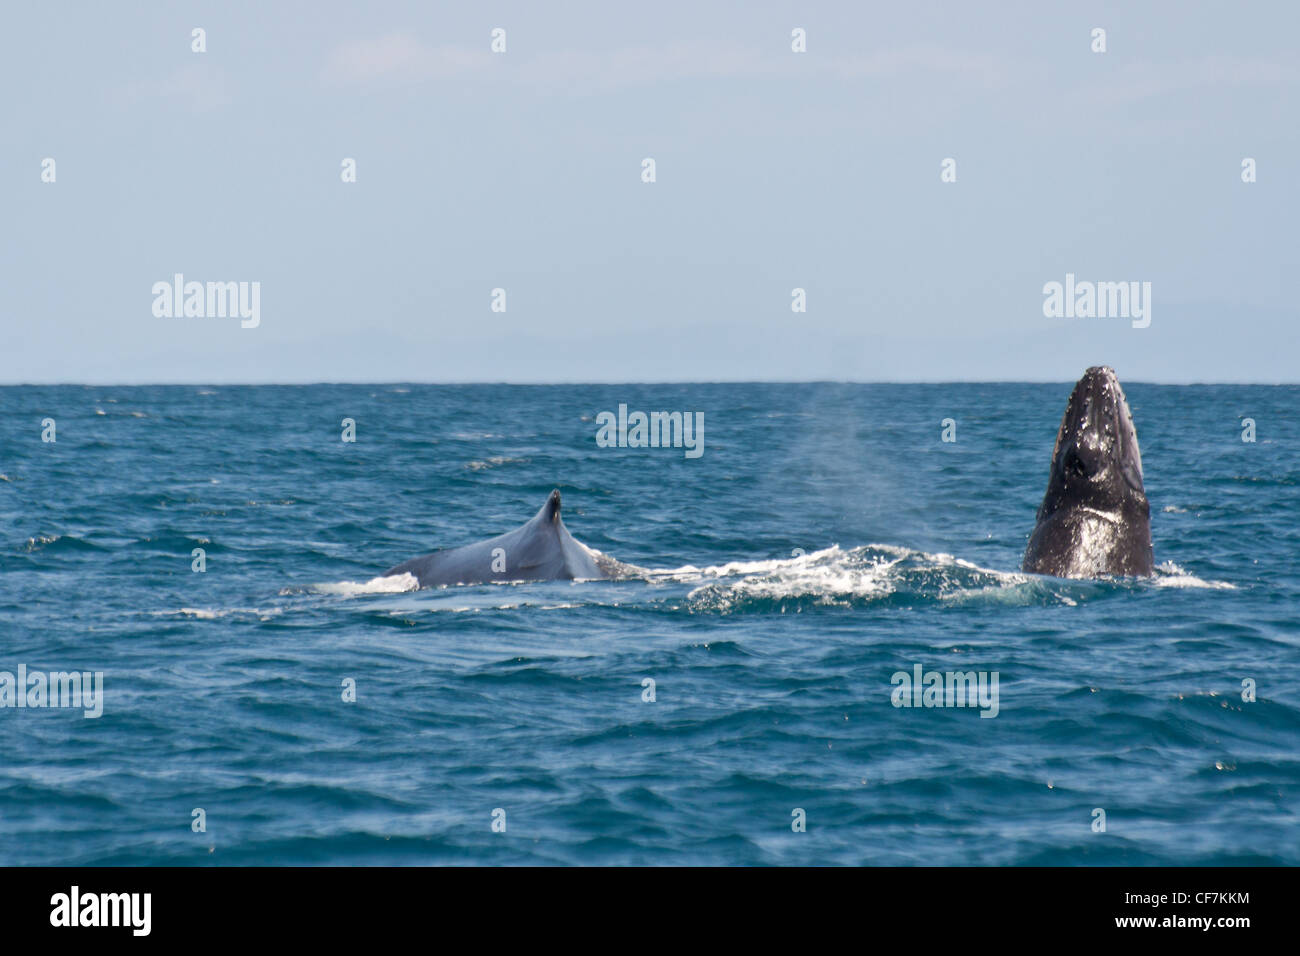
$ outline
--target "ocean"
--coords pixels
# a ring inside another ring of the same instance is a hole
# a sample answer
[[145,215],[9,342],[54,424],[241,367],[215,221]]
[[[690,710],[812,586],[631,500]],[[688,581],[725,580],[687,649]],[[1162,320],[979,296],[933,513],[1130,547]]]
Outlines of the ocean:
[[[79,707],[0,708],[0,864],[1300,865],[1300,387],[1125,385],[1141,444],[1157,571],[1149,580],[1054,580],[1018,572],[1071,384],[318,385],[311,386],[0,387],[0,671],[102,673],[99,717]],[[628,580],[405,589],[381,572],[415,555],[491,537],[529,520],[556,487],[567,527],[579,541],[644,570]],[[702,413],[704,449],[599,447],[596,417],[619,408]],[[913,706],[897,676],[976,672],[996,706]]]

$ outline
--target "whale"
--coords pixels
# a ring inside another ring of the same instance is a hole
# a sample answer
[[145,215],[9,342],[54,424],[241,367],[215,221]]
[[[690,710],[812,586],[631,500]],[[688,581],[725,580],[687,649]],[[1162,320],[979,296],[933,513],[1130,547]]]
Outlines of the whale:
[[421,589],[440,586],[533,581],[588,580],[622,577],[631,572],[631,567],[581,543],[570,534],[561,517],[561,495],[558,489],[551,492],[546,502],[530,520],[516,529],[486,540],[413,558],[389,569],[381,577],[410,574]]
[[1149,504],[1145,493],[1141,458],[1133,416],[1114,370],[1106,366],[1089,367],[1073,388],[1058,430],[1047,485],[1021,564],[1025,572],[1071,578],[1092,578],[1104,576],[1149,576],[1153,570]]

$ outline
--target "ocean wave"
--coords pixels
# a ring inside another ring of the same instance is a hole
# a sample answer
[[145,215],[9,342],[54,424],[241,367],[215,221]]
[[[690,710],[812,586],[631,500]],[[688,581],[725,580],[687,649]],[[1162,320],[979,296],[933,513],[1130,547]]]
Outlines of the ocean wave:
[[526,463],[530,459],[504,456],[494,456],[483,460],[475,460],[468,463],[465,467],[470,470],[484,470],[508,464],[517,464]]
[[85,539],[72,535],[42,535],[33,536],[28,538],[23,550],[29,553],[38,552],[44,552],[52,554],[67,552],[100,552],[108,550]]
[[155,617],[176,617],[197,620],[219,620],[229,617],[251,617],[264,622],[285,612],[283,607],[265,608],[248,607],[214,608],[181,607],[176,609],[148,612]]
[[978,602],[1009,604],[1077,603],[1077,597],[1067,592],[1079,589],[1076,582],[1053,582],[1034,575],[988,569],[945,553],[934,554],[892,545],[874,544],[843,550],[838,545],[792,558],[750,562],[735,562],[708,568],[685,567],[663,572],[652,572],[652,576],[703,582],[686,596],[695,609],[728,612],[746,608],[793,604],[800,611],[806,605],[851,607],[883,602],[901,603]]

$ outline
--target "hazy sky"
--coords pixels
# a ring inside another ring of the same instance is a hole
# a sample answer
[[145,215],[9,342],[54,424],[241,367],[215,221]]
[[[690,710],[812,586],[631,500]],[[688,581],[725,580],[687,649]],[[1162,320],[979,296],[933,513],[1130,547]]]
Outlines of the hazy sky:
[[[0,382],[893,380],[1074,380],[1088,364],[1113,364],[1124,381],[1300,381],[1297,213],[1300,209],[1300,3],[1249,3],[565,3],[530,0],[519,3],[6,4],[0,16],[0,331]],[[1043,286],[1070,273],[1080,280],[1151,282],[1151,326],[1136,330],[1126,318],[1045,318]],[[153,283],[187,280],[260,282],[260,326],[244,329],[237,318],[155,317]],[[807,313],[791,312],[793,288],[806,289]],[[794,28],[806,29],[807,53],[791,52]],[[1242,183],[1244,157],[1256,160],[1258,182]],[[492,29],[506,30],[506,53],[491,52]],[[939,181],[946,157],[956,159],[957,182]],[[341,182],[343,159],[356,159],[357,182]],[[507,312],[491,311],[492,289],[505,288]],[[1092,53],[1094,27],[1106,29],[1106,53]],[[193,28],[206,30],[206,53],[191,51]],[[643,158],[655,159],[657,182],[642,183]],[[42,182],[43,159],[55,159],[55,183]]]

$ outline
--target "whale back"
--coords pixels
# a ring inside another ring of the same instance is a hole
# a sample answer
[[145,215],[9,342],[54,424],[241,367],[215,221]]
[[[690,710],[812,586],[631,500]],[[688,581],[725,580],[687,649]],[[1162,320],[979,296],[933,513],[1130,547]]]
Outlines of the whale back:
[[574,539],[562,522],[560,493],[555,489],[535,516],[523,525],[509,532],[481,542],[436,552],[411,559],[386,571],[383,576],[410,574],[416,578],[421,588],[444,585],[549,580],[595,579],[616,576],[618,563]]

